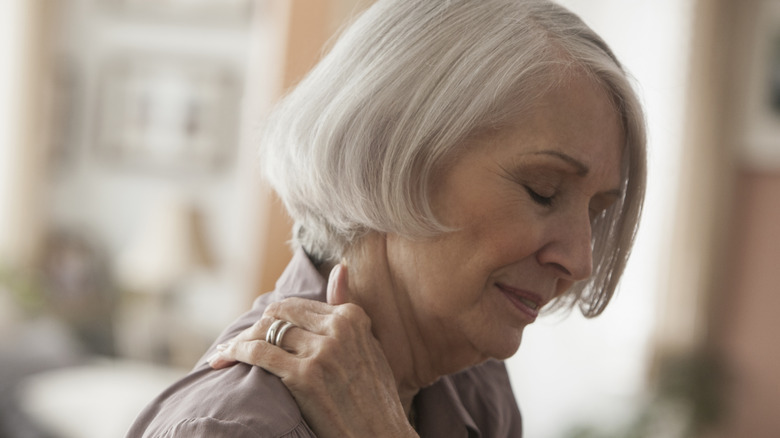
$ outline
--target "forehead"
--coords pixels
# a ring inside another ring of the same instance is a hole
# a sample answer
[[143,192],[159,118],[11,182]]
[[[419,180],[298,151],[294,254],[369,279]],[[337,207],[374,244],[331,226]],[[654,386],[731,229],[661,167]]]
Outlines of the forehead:
[[605,174],[613,185],[620,185],[620,167],[625,141],[625,134],[621,116],[608,92],[599,84],[582,73],[565,80],[538,99],[512,126],[494,133],[483,145],[502,155],[509,155],[519,157],[544,152],[566,156],[583,165],[587,173],[593,172]]

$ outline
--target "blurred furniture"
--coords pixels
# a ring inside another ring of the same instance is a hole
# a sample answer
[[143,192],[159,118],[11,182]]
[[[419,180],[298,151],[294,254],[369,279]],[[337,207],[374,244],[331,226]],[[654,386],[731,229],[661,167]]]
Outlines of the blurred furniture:
[[43,311],[58,318],[68,326],[92,354],[112,355],[114,351],[113,320],[116,302],[116,292],[110,278],[107,258],[99,244],[82,233],[69,230],[56,230],[46,237],[40,264],[41,268],[41,298],[45,304]]
[[[185,335],[181,337],[176,322],[184,282],[195,272],[212,267],[214,263],[204,232],[200,212],[190,203],[180,198],[168,198],[160,201],[139,232],[117,259],[115,267],[116,278],[123,290],[122,305],[116,323],[119,351],[122,356],[162,363],[177,363],[191,367],[193,358],[186,354],[177,354],[176,348],[184,348],[187,340]],[[181,362],[175,359],[181,356]],[[198,355],[204,350],[199,349]]]
[[22,412],[45,432],[57,438],[91,438],[122,437],[141,410],[158,394],[176,380],[185,374],[186,370],[175,369],[146,363],[121,360],[95,359],[81,366],[59,369],[37,374],[28,378],[16,390]]

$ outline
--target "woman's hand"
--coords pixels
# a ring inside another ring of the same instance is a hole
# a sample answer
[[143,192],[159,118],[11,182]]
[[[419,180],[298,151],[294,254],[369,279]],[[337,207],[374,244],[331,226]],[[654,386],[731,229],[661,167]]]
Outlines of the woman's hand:
[[[381,346],[371,331],[371,321],[361,307],[348,303],[347,268],[337,264],[331,273],[328,285],[328,304],[304,299],[291,298],[269,305],[262,318],[231,341],[222,345],[220,353],[208,362],[216,369],[227,367],[238,361],[258,366],[280,377],[295,398],[309,425],[319,437],[417,437],[407,419],[398,394],[395,380]],[[296,325],[286,332],[279,347],[265,341],[266,333],[274,320],[286,320]]]

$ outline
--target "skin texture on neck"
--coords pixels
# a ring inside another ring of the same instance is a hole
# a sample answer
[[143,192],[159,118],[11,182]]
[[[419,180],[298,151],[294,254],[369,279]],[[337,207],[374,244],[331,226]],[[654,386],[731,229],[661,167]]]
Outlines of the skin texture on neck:
[[414,312],[407,293],[398,289],[391,274],[386,255],[386,236],[375,233],[366,236],[347,253],[342,261],[349,271],[349,301],[360,306],[372,320],[372,332],[381,345],[394,376],[400,399],[407,415],[410,413],[414,398],[421,388],[431,385],[444,373],[435,371],[427,350],[422,342],[422,334],[414,319]]

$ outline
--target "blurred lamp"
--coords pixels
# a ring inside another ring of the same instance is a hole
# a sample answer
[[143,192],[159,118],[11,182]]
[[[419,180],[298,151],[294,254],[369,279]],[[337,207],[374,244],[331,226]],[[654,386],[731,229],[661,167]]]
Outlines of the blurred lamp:
[[213,260],[206,241],[200,212],[192,205],[186,202],[169,200],[160,204],[155,210],[128,247],[119,256],[115,266],[117,279],[122,286],[131,292],[162,293],[172,292],[183,279],[197,269],[213,267]]

